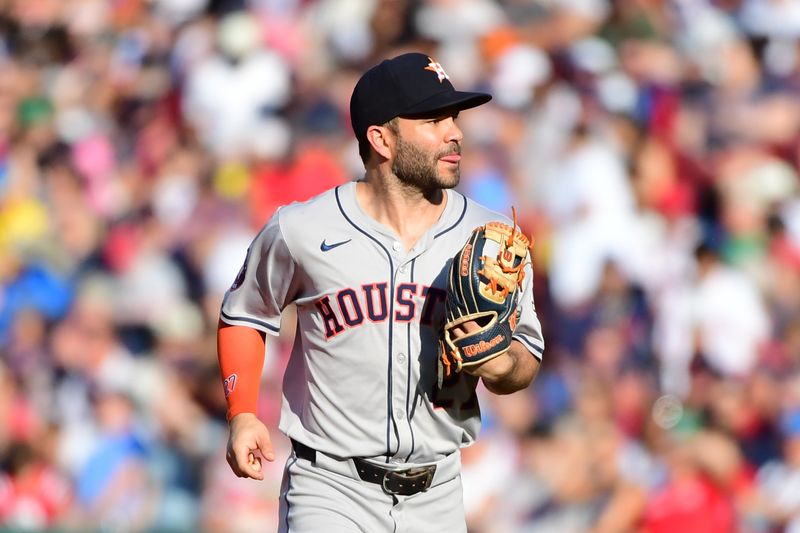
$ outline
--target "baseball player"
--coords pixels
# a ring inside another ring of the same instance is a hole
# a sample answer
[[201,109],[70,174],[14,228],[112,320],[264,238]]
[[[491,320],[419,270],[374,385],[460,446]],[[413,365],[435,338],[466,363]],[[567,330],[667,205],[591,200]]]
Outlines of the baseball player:
[[[544,346],[532,296],[530,259],[525,240],[511,221],[452,190],[458,184],[463,135],[456,122],[459,112],[490,101],[489,94],[456,91],[442,66],[425,54],[409,53],[384,61],[366,72],[357,83],[351,98],[351,122],[367,172],[363,179],[334,188],[306,202],[280,207],[250,245],[245,262],[222,304],[218,337],[219,358],[229,410],[228,462],[237,476],[262,480],[261,459],[275,460],[268,431],[255,415],[266,336],[279,333],[281,311],[292,302],[297,306],[297,335],[283,381],[280,428],[292,441],[293,451],[286,464],[280,499],[280,532],[377,532],[466,531],[460,474],[460,448],[471,444],[477,437],[481,419],[475,391],[479,379],[493,393],[506,394],[528,387],[537,372]],[[471,270],[475,264],[482,276],[496,271],[497,277],[479,288],[500,305],[512,301],[506,316],[491,310],[493,319],[482,320],[478,314],[457,317],[460,302],[451,284],[481,278]],[[468,253],[491,242],[500,252]]]

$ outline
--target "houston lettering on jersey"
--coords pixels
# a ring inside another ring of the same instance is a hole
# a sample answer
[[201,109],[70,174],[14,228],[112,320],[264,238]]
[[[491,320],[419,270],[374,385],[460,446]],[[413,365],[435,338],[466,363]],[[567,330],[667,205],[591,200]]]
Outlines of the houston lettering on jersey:
[[[348,330],[360,326],[366,321],[377,323],[389,319],[389,291],[387,282],[376,282],[362,285],[359,289],[347,288],[341,290],[335,295],[326,295],[315,302],[315,306],[322,317],[327,340]],[[442,289],[411,283],[400,283],[393,294],[394,308],[392,319],[398,322],[410,322],[418,318],[420,324],[427,326],[439,325],[444,317],[444,303],[446,292]]]

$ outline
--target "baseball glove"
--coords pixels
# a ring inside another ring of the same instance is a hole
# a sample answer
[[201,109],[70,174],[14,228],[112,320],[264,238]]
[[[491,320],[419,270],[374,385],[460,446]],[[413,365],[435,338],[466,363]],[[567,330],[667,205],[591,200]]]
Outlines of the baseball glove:
[[[513,227],[499,222],[490,222],[475,229],[464,246],[455,256],[450,267],[445,305],[445,322],[440,343],[440,378],[450,376],[453,371],[459,372],[462,367],[482,363],[505,353],[509,348],[519,315],[517,301],[524,277],[524,267],[530,242],[528,238],[516,229],[516,219]],[[478,326],[466,334],[463,324],[473,321]]]

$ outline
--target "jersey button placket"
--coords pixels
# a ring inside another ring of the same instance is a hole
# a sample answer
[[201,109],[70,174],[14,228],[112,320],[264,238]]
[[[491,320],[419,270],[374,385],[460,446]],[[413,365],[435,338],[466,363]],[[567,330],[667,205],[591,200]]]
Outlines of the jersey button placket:
[[[392,370],[393,379],[392,402],[392,417],[394,421],[397,441],[396,457],[404,458],[412,451],[413,436],[408,417],[407,406],[409,380],[408,355],[406,347],[409,342],[409,328],[415,331],[418,326],[418,321],[407,321],[396,322],[394,330],[394,350]],[[392,243],[393,254],[396,259],[394,274],[396,287],[408,281],[410,260],[405,256],[400,241]],[[417,296],[404,290],[403,299],[412,298],[416,300]],[[414,312],[418,319],[419,309]],[[415,333],[411,333],[412,338]]]

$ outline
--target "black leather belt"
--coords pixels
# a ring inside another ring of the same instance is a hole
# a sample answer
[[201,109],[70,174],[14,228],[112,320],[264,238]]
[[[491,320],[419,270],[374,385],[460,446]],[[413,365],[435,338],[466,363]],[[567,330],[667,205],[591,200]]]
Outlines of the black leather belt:
[[[352,458],[356,468],[357,472],[361,480],[380,485],[387,494],[404,495],[411,495],[425,491],[430,488],[437,465],[398,470],[386,468],[357,457]],[[303,444],[292,439],[292,445],[296,456],[314,463],[316,459],[317,451]]]

